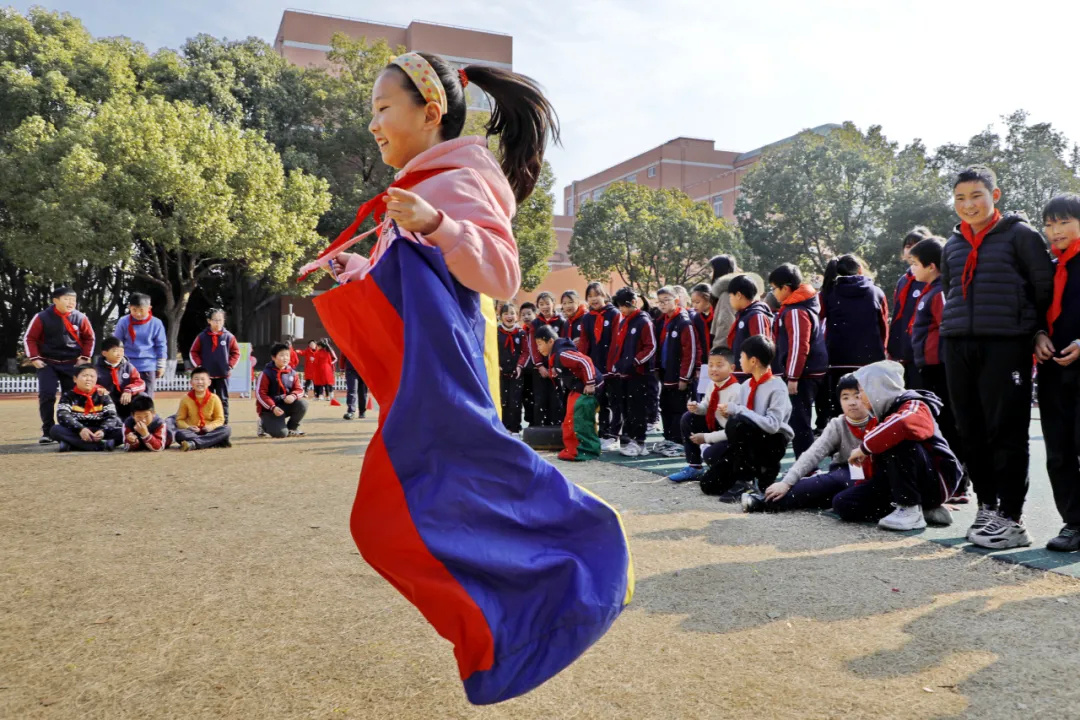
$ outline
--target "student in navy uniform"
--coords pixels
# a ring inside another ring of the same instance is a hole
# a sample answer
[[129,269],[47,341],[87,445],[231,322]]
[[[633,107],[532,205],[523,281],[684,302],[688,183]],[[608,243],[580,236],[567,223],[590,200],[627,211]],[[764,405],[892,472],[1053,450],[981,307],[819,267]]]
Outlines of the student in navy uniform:
[[909,389],[917,387],[918,378],[915,366],[909,330],[913,314],[924,285],[916,280],[910,268],[910,248],[922,240],[933,235],[927,227],[917,225],[902,240],[901,259],[907,269],[898,279],[894,293],[891,318],[888,330],[887,353],[888,358],[902,363],[905,368],[905,384]]
[[728,280],[726,294],[734,314],[724,345],[731,349],[734,357],[736,370],[741,371],[741,347],[749,338],[760,335],[772,340],[772,327],[774,320],[773,314],[768,305],[757,299],[761,290],[748,275],[737,275]]
[[621,446],[619,452],[625,456],[632,457],[648,455],[649,451],[645,444],[650,409],[649,398],[650,388],[649,377],[656,377],[652,372],[652,359],[656,351],[656,342],[653,321],[646,311],[636,308],[637,292],[627,286],[614,294],[613,301],[621,316],[612,340],[607,362],[607,374],[617,388],[612,394],[612,404],[619,406],[613,418],[622,420],[618,428],[613,421],[612,430],[620,433]]
[[32,318],[24,336],[24,350],[27,358],[37,370],[39,411],[42,427],[42,435],[38,442],[44,444],[53,442],[49,431],[54,424],[54,409],[58,389],[64,392],[72,390],[76,366],[90,363],[95,343],[95,335],[87,317],[75,309],[77,298],[75,291],[66,287],[58,287],[52,294],[52,307],[41,311]]
[[819,397],[823,402],[818,405],[817,425],[823,429],[826,423],[840,413],[834,388],[840,377],[860,367],[886,359],[885,349],[889,323],[888,308],[884,292],[866,275],[864,263],[856,255],[846,254],[829,262],[820,294],[821,314],[825,327],[825,340],[830,370]]
[[306,414],[307,406],[302,385],[297,369],[290,365],[290,348],[285,343],[276,343],[270,347],[271,360],[263,369],[256,391],[256,408],[264,433],[276,438],[300,436],[304,434],[300,428],[300,424]]
[[560,299],[563,316],[565,320],[559,336],[574,341],[581,335],[584,318],[587,312],[587,307],[576,290],[571,289],[563,292]]
[[[601,284],[595,281],[586,287],[586,298],[589,310],[582,320],[582,331],[577,340],[577,347],[583,353],[588,355],[599,372],[605,373],[607,366],[607,360],[613,336],[621,317],[618,310],[611,303]],[[610,391],[610,379],[605,377],[605,381],[596,392],[598,407],[598,431],[603,451],[617,450],[619,446],[618,434],[613,428],[612,413],[617,404],[612,402]]]
[[791,400],[792,409],[790,423],[795,434],[792,443],[796,457],[810,447],[814,439],[811,415],[815,400],[828,366],[828,359],[821,322],[819,318],[820,306],[817,293],[811,285],[805,284],[798,268],[790,264],[783,264],[771,272],[768,279],[775,296],[781,305],[774,324],[774,332],[776,353],[772,365],[772,370],[786,380]]
[[691,388],[691,397],[695,399],[699,398],[698,383],[701,376],[701,366],[707,365],[710,350],[712,346],[711,328],[714,311],[708,284],[701,283],[693,287],[690,292],[690,302],[689,316],[697,334],[699,353],[700,358],[697,365],[694,382]]
[[972,481],[980,507],[966,537],[973,543],[987,548],[1000,549],[1030,545],[1031,540],[1021,518],[1028,487],[1032,351],[1042,359],[1053,354],[1053,343],[1039,330],[1047,330],[1047,312],[1052,301],[1054,269],[1044,239],[1017,213],[1002,214],[994,208],[1002,193],[990,168],[973,167],[960,172],[954,179],[954,206],[961,221],[944,247],[940,280],[946,303],[939,333],[946,343],[945,364],[949,390]]
[[133,398],[131,405],[131,414],[124,422],[124,440],[127,451],[132,452],[144,451],[149,452],[158,452],[167,448],[172,443],[172,434],[168,427],[168,423],[156,414],[153,398],[147,394],[142,394]]
[[57,410],[57,423],[50,428],[51,437],[59,443],[59,451],[77,450],[86,451],[110,451],[123,443],[122,425],[108,392],[99,392],[97,372],[93,365],[83,364],[75,367],[75,385],[69,390],[62,393]]
[[[563,414],[562,392],[551,376],[546,362],[536,349],[533,357],[535,370],[533,377],[534,418],[535,424],[542,427],[552,427],[561,425]],[[549,326],[561,337],[565,321],[555,310],[554,296],[548,292],[543,292],[538,295],[537,302],[539,313],[533,323],[534,331],[542,326]],[[535,349],[535,331],[533,337],[533,346]]]
[[225,311],[213,307],[207,314],[208,327],[197,336],[190,349],[190,356],[194,367],[203,367],[210,375],[211,380],[209,391],[218,396],[222,403],[226,426],[228,425],[229,411],[229,400],[228,381],[232,370],[240,359],[240,349],[235,337],[224,328],[225,320]]
[[1054,356],[1040,361],[1038,372],[1038,384],[1040,419],[1046,446],[1048,472],[1057,508],[1065,524],[1057,536],[1047,543],[1047,549],[1062,552],[1080,551],[1080,363],[1076,362],[1080,357],[1080,259],[1080,194],[1068,193],[1053,198],[1043,211],[1044,228],[1056,259],[1053,298],[1047,317],[1049,339],[1053,344]]
[[517,308],[511,303],[505,303],[499,311],[500,322],[497,335],[499,348],[501,419],[505,427],[512,436],[518,437],[522,430],[522,410],[521,399],[523,382],[522,375],[523,358],[527,355],[527,335],[518,325]]
[[525,335],[526,349],[522,356],[521,361],[523,386],[522,391],[522,402],[524,421],[530,426],[534,424],[534,376],[536,372],[535,362],[539,355],[533,336],[535,328],[533,323],[537,315],[537,309],[534,303],[526,302],[520,305],[519,314],[520,324]]
[[161,320],[152,316],[151,297],[142,293],[134,293],[128,298],[129,314],[118,320],[113,334],[123,342],[125,357],[139,372],[146,387],[145,393],[153,396],[156,386],[156,380],[164,376],[167,357],[167,338],[165,328]]
[[138,370],[125,358],[125,346],[118,337],[110,336],[103,341],[100,356],[95,364],[98,375],[98,384],[108,392],[121,420],[125,420],[131,415],[131,403],[135,397],[146,391],[146,385]]
[[687,312],[678,305],[678,297],[673,287],[667,286],[657,291],[658,304],[663,313],[655,322],[658,349],[654,357],[655,366],[661,385],[659,402],[664,441],[653,449],[666,457],[683,457],[684,451],[681,429],[681,419],[686,409],[695,372],[700,366],[700,354],[697,334]]

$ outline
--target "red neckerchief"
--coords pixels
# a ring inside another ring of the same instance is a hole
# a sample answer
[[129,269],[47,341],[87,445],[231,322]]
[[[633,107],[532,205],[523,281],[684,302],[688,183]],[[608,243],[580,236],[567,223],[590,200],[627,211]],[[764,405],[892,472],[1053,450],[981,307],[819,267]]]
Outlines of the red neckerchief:
[[207,331],[210,336],[212,340],[212,352],[216,351],[218,347],[219,343],[219,339],[223,332],[214,332],[209,330]]
[[579,307],[572,316],[567,319],[563,329],[565,333],[565,338],[571,338],[573,330],[573,324],[582,318],[586,313],[586,306],[579,306]]
[[718,386],[714,385],[708,404],[706,414],[706,423],[709,431],[712,432],[716,430],[717,426],[716,412],[718,408],[720,391],[738,383],[737,379],[732,374],[722,386]]
[[200,404],[194,390],[190,390],[187,395],[193,400],[196,406],[199,420],[199,427],[201,428],[205,427],[206,422],[203,413],[203,409],[210,400],[212,395],[208,389],[206,392],[204,401]]
[[640,310],[636,309],[628,316],[623,316],[620,322],[613,345],[614,355],[617,361],[620,356],[623,347],[630,321],[640,314]]
[[548,318],[541,314],[538,315],[538,320],[543,323],[549,325],[555,325],[561,318],[557,313]]
[[152,318],[152,311],[150,311],[146,319],[142,320],[138,320],[129,315],[129,335],[133,344],[136,340],[135,331],[135,326],[139,325],[143,325],[149,322]]
[[[866,434],[878,425],[878,419],[871,414],[866,424],[862,427],[854,426],[845,416],[845,421],[849,429],[853,435],[861,444]],[[862,464],[864,479],[860,481],[856,481],[856,485],[864,482],[872,476],[872,456],[867,455],[863,460]]]
[[1067,264],[1080,253],[1080,238],[1073,240],[1065,250],[1061,251],[1054,247],[1050,249],[1057,258],[1057,263],[1054,278],[1053,301],[1047,315],[1049,334],[1053,335],[1053,326],[1062,311],[1062,302],[1063,294],[1068,277]]
[[670,316],[666,315],[663,317],[665,318],[660,335],[661,339],[661,342],[665,342],[667,337],[667,331],[669,324],[674,318],[680,314],[680,309],[676,308]]
[[971,248],[962,272],[962,293],[965,300],[969,285],[973,280],[977,264],[979,248],[985,238],[1001,219],[1001,213],[996,208],[988,225],[976,235],[968,221],[962,221],[960,225],[961,235],[970,243]]
[[611,306],[607,305],[599,310],[590,310],[588,313],[594,317],[594,322],[593,335],[594,339],[597,344],[601,341],[601,337],[603,332],[604,322],[604,314]]
[[712,347],[712,341],[711,328],[714,315],[714,310],[710,307],[708,314],[703,313],[699,313],[704,321],[705,335],[706,342],[705,346],[706,350]]
[[58,307],[55,304],[53,307],[54,313],[61,318],[68,333],[77,343],[80,343],[80,336],[78,331],[72,324],[69,319],[71,312],[63,313],[59,311]]
[[517,328],[506,329],[500,324],[499,328],[499,333],[505,336],[503,343],[507,349],[512,349],[513,341],[513,337]]
[[106,366],[109,367],[111,376],[114,386],[118,392],[122,392],[121,385],[118,372],[119,364],[117,366],[113,366],[107,362],[105,362]]
[[290,394],[288,390],[285,387],[281,379],[281,375],[285,370],[290,369],[288,365],[284,368],[278,368],[275,364],[275,374],[277,383],[282,391],[282,396]]
[[896,306],[895,316],[900,318],[903,314],[911,287],[915,280],[913,273],[909,269],[905,274],[905,283],[902,288],[898,291],[894,299],[894,303]]
[[749,382],[750,391],[747,400],[747,408],[752,411],[754,410],[754,400],[758,386],[767,382],[773,378],[773,374],[770,368],[764,373],[759,380],[755,380],[751,374]]
[[[353,222],[343,231],[339,234],[331,244],[320,253],[317,259],[321,259],[349,241],[354,237],[361,224],[370,216],[378,225],[381,221],[386,210],[387,191],[383,191],[363,204],[359,209]],[[389,188],[409,189],[429,178],[446,171],[456,169],[452,167],[442,167],[415,171],[407,173],[390,184]],[[303,281],[311,272],[301,275],[297,282]]]
[[73,387],[74,394],[85,398],[84,405],[84,414],[91,413],[96,405],[95,394],[96,396],[97,386],[88,393],[85,393],[77,387]]

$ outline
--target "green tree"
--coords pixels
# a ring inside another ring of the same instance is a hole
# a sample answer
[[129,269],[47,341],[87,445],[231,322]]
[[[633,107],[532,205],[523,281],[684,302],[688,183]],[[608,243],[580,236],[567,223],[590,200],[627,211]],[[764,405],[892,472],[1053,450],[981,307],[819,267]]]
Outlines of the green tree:
[[[322,243],[314,225],[330,203],[324,182],[301,172],[284,173],[279,156],[261,135],[215,119],[210,112],[183,102],[136,98],[111,100],[94,116],[57,131],[39,117],[28,119],[15,133],[11,151],[0,161],[1,199],[62,248],[64,253],[41,253],[39,235],[16,235],[7,247],[17,264],[57,279],[70,270],[59,257],[119,264],[165,292],[170,354],[175,354],[180,321],[193,290],[229,262],[241,263],[249,276],[284,286],[300,258],[308,256]],[[14,189],[7,180],[18,175],[23,181]]]
[[689,285],[705,279],[711,272],[706,260],[716,254],[726,252],[738,253],[741,248],[733,226],[716,217],[707,204],[693,201],[682,191],[666,189],[657,190],[633,183],[616,182],[609,186],[600,199],[588,201],[579,209],[569,249],[570,258],[589,279],[601,279],[614,272],[626,283],[644,292],[651,292],[667,284]]
[[549,269],[548,262],[557,245],[553,222],[554,206],[554,198],[553,189],[555,178],[549,164],[546,160],[542,166],[540,176],[532,194],[518,207],[512,223],[515,238],[518,248],[523,290],[530,291],[536,288],[547,274]]
[[824,136],[806,130],[790,142],[767,151],[762,159],[743,179],[736,212],[744,240],[757,255],[762,267],[768,269],[784,262],[793,262],[807,270],[822,272],[831,257],[845,253],[871,254],[873,240],[884,223],[889,197],[890,180],[895,166],[895,145],[887,141],[877,125],[864,134],[850,122]]

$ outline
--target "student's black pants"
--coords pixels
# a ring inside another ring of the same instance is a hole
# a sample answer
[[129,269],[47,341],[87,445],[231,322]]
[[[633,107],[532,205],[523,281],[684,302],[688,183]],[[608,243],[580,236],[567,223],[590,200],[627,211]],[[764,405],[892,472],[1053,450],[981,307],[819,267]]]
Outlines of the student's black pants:
[[[175,432],[174,441],[178,444],[184,441],[192,443],[196,449],[213,448],[223,443],[231,437],[231,428],[227,425],[215,429],[203,433],[199,433],[192,429],[179,429]],[[266,420],[264,418],[264,430]]]
[[87,442],[83,440],[78,432],[62,425],[54,424],[50,429],[50,437],[59,442],[65,442],[74,449],[82,451],[101,451],[106,449],[105,441],[112,441],[117,449],[121,448],[124,442],[123,432],[122,428],[115,428],[104,431],[103,440]]
[[792,443],[796,458],[808,449],[814,440],[812,414],[816,398],[824,381],[822,377],[804,377],[798,381],[798,390],[796,394],[790,396],[792,411],[790,425],[795,434]]
[[550,427],[561,426],[564,416],[560,389],[550,378],[541,376],[537,368],[531,369],[534,403],[534,425],[542,427]]
[[763,490],[775,481],[780,472],[781,461],[786,451],[788,440],[782,433],[768,434],[750,420],[739,414],[728,419],[725,430],[728,441],[711,446],[705,456],[707,468],[700,481],[701,490],[707,494],[721,495],[739,481],[757,484],[759,489]]
[[651,386],[648,375],[640,375],[636,373],[626,377],[615,378],[616,382],[611,384],[620,388],[618,400],[619,404],[619,416],[621,420],[621,441],[625,444],[633,441],[642,446],[645,442],[650,408],[649,399],[651,392]]
[[283,403],[277,406],[284,412],[283,416],[277,416],[272,409],[264,409],[260,417],[263,430],[272,437],[285,438],[290,430],[297,430],[308,409],[307,401],[299,397],[291,403]]
[[943,405],[942,410],[938,418],[938,424],[945,439],[961,463],[966,463],[966,457],[963,451],[963,442],[957,428],[955,415],[949,395],[948,383],[944,364],[922,366],[919,370],[919,377],[918,381],[920,389],[928,390],[938,396],[942,401]]
[[618,437],[618,432],[612,430],[612,402],[607,378],[604,383],[596,392],[596,396],[598,407],[598,434],[601,439],[612,439]]
[[696,434],[710,433],[705,416],[685,411],[680,421],[680,428],[687,464],[699,468],[702,464],[702,446],[691,441],[691,435]]
[[1032,342],[1030,338],[949,338],[945,340],[944,354],[948,391],[967,463],[967,469],[980,504],[998,508],[1000,513],[1015,520],[1020,518],[1028,489],[1029,437],[1032,391]]
[[210,383],[209,390],[220,398],[223,408],[224,417],[226,425],[229,423],[229,395],[228,384],[229,380],[226,376],[225,378],[212,378]]
[[502,422],[508,431],[512,433],[520,433],[522,429],[522,410],[521,399],[524,382],[522,378],[510,376],[504,374],[499,377]]
[[659,401],[661,418],[663,427],[663,436],[665,440],[679,444],[683,444],[680,422],[686,410],[690,389],[680,390],[678,385],[665,385],[661,388]]
[[42,425],[42,436],[50,436],[50,430],[54,425],[54,418],[57,391],[68,392],[74,387],[75,361],[61,363],[46,363],[45,367],[36,370],[38,386],[39,413]]
[[347,363],[345,368],[346,396],[347,412],[352,413],[358,413],[362,418],[366,411],[368,390],[366,384],[351,364]]
[[[849,465],[845,464],[832,464],[828,472],[817,473],[800,479],[779,501],[765,502],[764,509],[768,512],[777,512],[801,509],[827,509],[832,507],[833,500],[837,494],[854,486],[854,482],[851,478]],[[767,488],[761,488],[762,492]]]
[[832,508],[842,520],[855,522],[876,521],[891,513],[894,505],[903,506],[921,505],[925,511],[943,505],[949,491],[935,469],[930,454],[920,442],[905,441],[884,453],[872,456],[872,476],[865,481],[839,493],[833,499]]
[[522,405],[524,420],[529,426],[535,425],[534,404],[534,383],[532,377],[534,370],[533,366],[531,364],[522,371]]
[[1057,508],[1065,523],[1076,525],[1080,524],[1080,362],[1063,368],[1051,360],[1038,365],[1038,389],[1040,418],[1047,455],[1047,468]]
[[661,421],[659,405],[659,398],[661,390],[661,384],[656,374],[652,372],[646,373],[648,391],[647,392],[647,424],[657,423]]

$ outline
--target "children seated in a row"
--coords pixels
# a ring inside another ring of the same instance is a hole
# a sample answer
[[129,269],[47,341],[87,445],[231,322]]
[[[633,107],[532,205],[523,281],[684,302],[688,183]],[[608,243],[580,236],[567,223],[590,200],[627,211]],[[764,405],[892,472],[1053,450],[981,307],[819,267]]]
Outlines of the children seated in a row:
[[179,409],[175,417],[176,430],[174,436],[182,451],[205,449],[215,447],[231,447],[231,429],[226,423],[221,399],[210,391],[211,379],[209,371],[202,367],[196,367],[191,371],[190,378],[191,390],[181,400]]
[[588,356],[578,350],[570,338],[558,338],[551,327],[541,327],[536,329],[535,340],[540,354],[548,360],[548,366],[553,378],[560,383],[566,395],[566,407],[562,430],[564,448],[557,454],[561,460],[587,460],[599,457],[601,446],[596,431],[596,392],[603,386],[603,380]]
[[110,395],[98,386],[98,373],[93,365],[84,364],[74,367],[74,386],[62,393],[57,408],[57,421],[49,430],[52,440],[58,442],[60,453],[71,450],[94,451],[110,451],[124,443],[123,426]]
[[98,375],[98,384],[109,394],[120,420],[126,420],[132,412],[131,404],[135,398],[146,391],[147,387],[139,372],[125,357],[125,346],[119,338],[110,336],[103,341],[100,355],[95,365]]
[[260,423],[259,436],[266,434],[275,438],[294,437],[303,435],[300,425],[308,409],[298,371],[290,363],[290,348],[285,343],[275,343],[270,350],[272,360],[263,369],[256,391],[256,410]]

